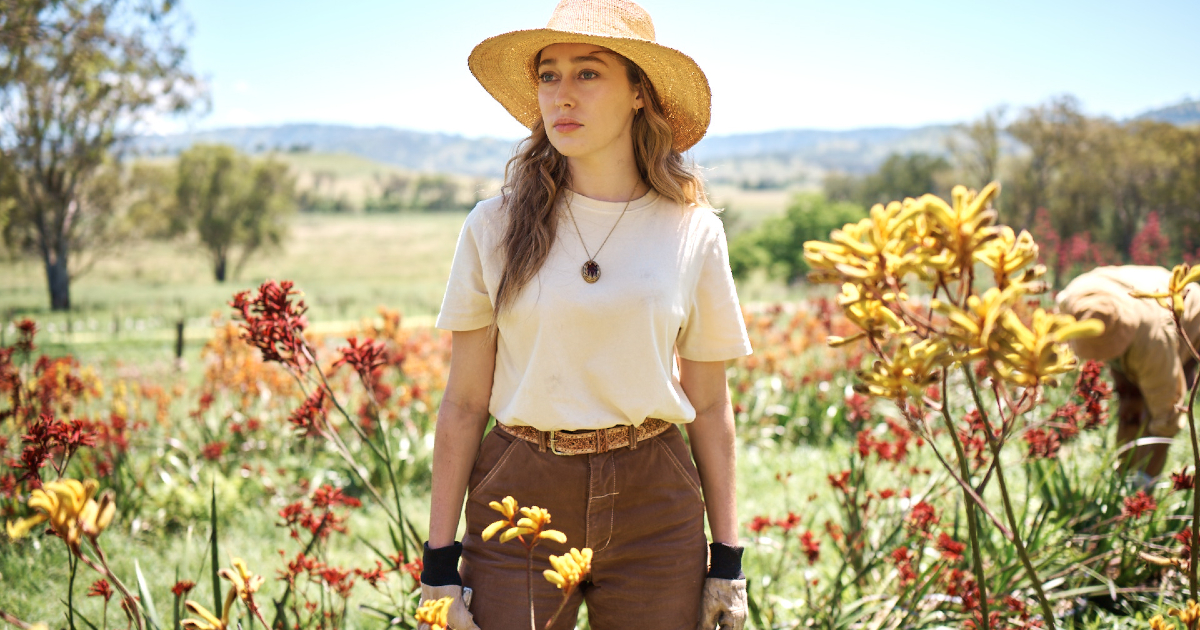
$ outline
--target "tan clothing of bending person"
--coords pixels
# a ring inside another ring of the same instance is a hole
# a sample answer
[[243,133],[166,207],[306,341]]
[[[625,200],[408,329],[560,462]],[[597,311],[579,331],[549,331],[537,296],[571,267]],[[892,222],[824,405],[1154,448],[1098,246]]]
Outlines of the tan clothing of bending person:
[[[1141,437],[1174,437],[1186,421],[1176,405],[1186,405],[1188,388],[1194,380],[1196,364],[1189,350],[1179,337],[1170,311],[1151,299],[1133,298],[1129,292],[1149,292],[1167,288],[1171,273],[1168,269],[1152,266],[1117,266],[1097,268],[1074,279],[1057,297],[1058,309],[1079,319],[1093,318],[1101,320],[1107,328],[1100,337],[1071,341],[1080,359],[1104,361],[1110,366],[1119,400],[1117,441],[1121,446]],[[1157,477],[1164,468],[1169,444],[1138,446],[1130,463],[1150,477]],[[1184,330],[1194,345],[1200,342],[1200,287],[1192,285],[1185,299]]]

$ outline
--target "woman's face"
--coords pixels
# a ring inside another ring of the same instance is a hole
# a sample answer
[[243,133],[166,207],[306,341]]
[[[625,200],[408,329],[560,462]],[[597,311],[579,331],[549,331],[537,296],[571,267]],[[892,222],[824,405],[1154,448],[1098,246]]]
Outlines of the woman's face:
[[641,94],[629,81],[626,68],[619,57],[608,49],[590,44],[554,44],[541,51],[538,69],[540,111],[549,140],[560,153],[568,157],[583,157],[613,148],[632,147],[631,129],[635,111],[643,106]]

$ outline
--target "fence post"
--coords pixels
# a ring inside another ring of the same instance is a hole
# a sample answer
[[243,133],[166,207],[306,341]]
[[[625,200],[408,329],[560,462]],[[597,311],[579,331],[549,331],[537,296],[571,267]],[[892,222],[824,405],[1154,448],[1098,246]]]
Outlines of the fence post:
[[176,332],[175,355],[177,360],[181,360],[183,356],[184,342],[185,320],[184,318],[180,318],[176,324]]

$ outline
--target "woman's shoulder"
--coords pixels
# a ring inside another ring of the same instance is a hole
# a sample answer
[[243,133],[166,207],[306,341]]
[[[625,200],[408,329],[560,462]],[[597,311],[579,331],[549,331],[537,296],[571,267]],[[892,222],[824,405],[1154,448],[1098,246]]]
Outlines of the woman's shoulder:
[[686,219],[689,233],[698,241],[705,242],[724,237],[724,225],[720,215],[721,211],[706,204],[692,204],[688,205],[676,204],[678,209]]
[[684,219],[689,224],[693,231],[699,229],[706,231],[723,230],[723,224],[720,217],[721,209],[714,208],[706,203],[695,203],[687,204],[676,202],[663,195],[658,198],[658,202],[663,210],[676,214]]
[[463,228],[473,231],[492,232],[499,228],[503,215],[503,195],[497,195],[478,202],[468,214]]

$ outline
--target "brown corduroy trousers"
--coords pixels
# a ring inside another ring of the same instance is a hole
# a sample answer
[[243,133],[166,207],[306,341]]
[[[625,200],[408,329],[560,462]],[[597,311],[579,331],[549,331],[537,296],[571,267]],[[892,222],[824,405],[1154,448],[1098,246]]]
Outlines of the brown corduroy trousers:
[[557,630],[574,629],[580,603],[585,600],[592,630],[641,628],[695,630],[707,561],[704,510],[699,477],[680,431],[675,427],[637,445],[636,449],[624,448],[601,454],[559,456],[497,429],[484,439],[469,482],[462,568],[463,583],[475,591],[470,609],[482,630],[523,630],[529,628],[526,549],[516,540],[501,544],[496,537],[484,543],[481,531],[502,516],[487,505],[512,495],[523,508],[534,505],[547,509],[552,517],[551,527],[567,534],[565,546],[545,539],[534,550],[533,595],[537,630],[541,630],[562,602],[562,592],[541,575],[549,567],[548,555],[561,555],[572,547],[594,549],[591,579],[575,592],[553,627]]

